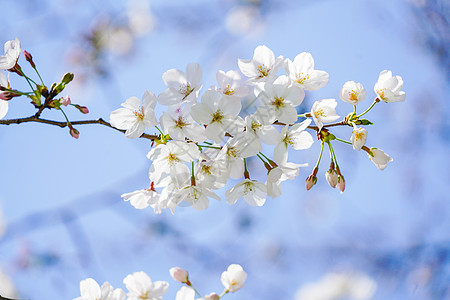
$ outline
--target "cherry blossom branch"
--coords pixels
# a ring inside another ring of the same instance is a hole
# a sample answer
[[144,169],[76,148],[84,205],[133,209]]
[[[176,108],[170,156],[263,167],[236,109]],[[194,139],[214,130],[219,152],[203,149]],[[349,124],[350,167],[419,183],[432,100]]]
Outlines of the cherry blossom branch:
[[[30,122],[34,122],[47,124],[57,126],[63,128],[68,126],[67,122],[57,121],[45,119],[40,118],[37,114],[32,116],[24,118],[10,119],[4,120],[0,120],[0,125],[5,125],[18,124]],[[108,122],[100,118],[96,120],[88,120],[74,121],[70,124],[74,125],[100,124],[111,128],[115,130],[120,132],[125,133],[125,130],[118,129],[114,127]],[[152,135],[143,133],[140,137],[141,138],[152,140],[152,141],[160,137],[157,135]],[[44,108],[44,105],[40,106]]]

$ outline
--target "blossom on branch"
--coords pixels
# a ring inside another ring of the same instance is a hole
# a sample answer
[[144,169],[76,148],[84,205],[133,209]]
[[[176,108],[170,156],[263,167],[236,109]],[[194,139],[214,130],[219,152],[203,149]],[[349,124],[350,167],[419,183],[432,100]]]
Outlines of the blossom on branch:
[[150,278],[146,273],[141,271],[142,272],[136,272],[132,274],[127,276],[123,281],[126,286],[128,290],[127,296],[128,296],[127,300],[140,300],[144,299],[151,300],[162,300],[162,296],[167,292],[169,285],[166,281],[159,281],[153,282]]
[[267,47],[263,45],[257,47],[254,51],[253,59],[247,60],[239,59],[238,64],[241,71],[245,76],[249,77],[248,83],[253,84],[260,82],[273,82],[276,78],[276,74],[282,66],[283,60],[282,55],[275,59],[274,53]]
[[[9,106],[9,102],[5,100],[9,100],[10,98],[8,94],[10,93],[3,91],[0,90],[0,119],[1,119],[7,114]],[[9,86],[8,79],[7,81],[5,74],[4,76],[3,72],[0,72],[0,87],[3,87],[8,88]]]
[[382,150],[374,147],[372,147],[368,153],[369,159],[376,165],[378,169],[383,170],[385,169],[388,163],[393,161],[393,158],[392,158],[386,153]]
[[20,41],[16,38],[15,40],[7,41],[4,46],[5,55],[1,56],[0,57],[0,70],[8,70],[13,68],[16,64],[18,59],[21,52],[21,50]]
[[91,278],[84,279],[80,283],[80,289],[81,297],[74,298],[73,300],[125,300],[126,296],[124,291],[120,288],[115,289],[107,282],[103,283],[100,289],[99,284],[95,280]]
[[327,85],[329,80],[329,76],[327,72],[319,70],[314,70],[314,62],[313,58],[311,54],[306,52],[302,52],[295,57],[293,61],[286,59],[284,66],[285,71],[292,81],[305,90],[314,91],[319,89]]
[[366,91],[362,85],[361,83],[358,83],[354,81],[346,81],[340,91],[340,97],[343,101],[353,105],[357,105],[357,104],[365,99],[366,95]]
[[399,76],[392,76],[392,72],[387,70],[383,70],[380,74],[377,82],[374,87],[374,91],[379,96],[377,97],[387,103],[392,102],[397,102],[404,101],[406,97],[405,92],[400,90],[403,88],[403,79]]
[[137,97],[131,97],[121,104],[122,107],[110,113],[110,122],[112,126],[119,129],[126,130],[125,136],[129,138],[139,138],[144,133],[145,129],[148,129],[158,124],[155,114],[154,109],[156,105],[156,98],[154,94],[146,90],[142,99],[142,106],[140,106],[141,102]]
[[323,123],[326,123],[331,122],[336,120],[341,116],[337,115],[337,114],[335,109],[337,105],[337,103],[335,99],[325,99],[314,102],[314,103],[311,110],[311,114],[313,119],[315,123],[318,127],[320,132],[323,126]]
[[245,281],[247,277],[247,274],[240,265],[236,264],[231,264],[227,269],[227,271],[224,271],[221,276],[221,281],[227,291],[231,292],[235,292],[242,288],[245,284]]

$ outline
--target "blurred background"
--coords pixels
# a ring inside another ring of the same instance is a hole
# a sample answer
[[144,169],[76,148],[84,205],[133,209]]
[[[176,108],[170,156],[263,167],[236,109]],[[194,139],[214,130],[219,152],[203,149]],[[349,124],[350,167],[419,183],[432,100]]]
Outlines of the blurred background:
[[[311,164],[295,180],[283,182],[283,196],[268,200],[262,208],[249,207],[242,199],[234,206],[212,200],[209,210],[197,212],[191,207],[178,207],[174,216],[168,211],[156,216],[151,209],[137,210],[121,199],[120,194],[148,187],[150,141],[126,139],[121,133],[100,125],[79,125],[80,140],[72,139],[67,129],[33,123],[0,127],[1,158],[0,189],[0,295],[25,299],[71,299],[79,296],[79,282],[88,277],[123,288],[122,280],[127,274],[143,270],[154,280],[167,280],[171,286],[164,299],[173,299],[180,285],[171,279],[168,270],[175,265],[189,270],[191,280],[202,293],[221,292],[220,274],[232,263],[240,263],[248,273],[247,285],[235,294],[227,295],[225,299],[303,300],[308,299],[450,299],[450,274],[449,119],[449,2],[437,0],[327,0],[236,0],[146,1],[24,0],[2,2],[2,19],[0,23],[0,44],[19,37],[23,49],[31,52],[45,83],[59,82],[65,72],[74,72],[75,79],[64,92],[76,103],[87,106],[91,113],[82,115],[74,109],[66,109],[71,120],[109,118],[109,114],[130,96],[141,97],[146,89],[158,95],[166,88],[160,76],[170,68],[184,69],[189,62],[199,62],[203,69],[203,91],[215,83],[216,70],[238,70],[237,58],[250,59],[256,46],[265,44],[277,55],[292,59],[302,51],[313,53],[317,69],[330,73],[330,84],[316,92],[309,92],[299,111],[308,111],[315,100],[337,98],[344,81],[353,80],[362,83],[369,94],[358,111],[369,106],[374,96],[373,87],[381,70],[387,69],[402,77],[407,98],[403,103],[379,103],[366,117],[376,124],[368,128],[367,146],[379,147],[395,159],[384,171],[379,171],[363,152],[358,152],[344,144],[336,144],[335,151],[347,185],[343,195],[327,185],[324,174],[329,163],[326,151],[318,177],[318,184],[310,191],[305,191],[304,182],[317,158],[320,146],[317,142],[309,150],[290,153],[289,161]],[[14,98],[6,118],[26,117],[35,113],[26,98]],[[353,108],[338,99],[337,113],[344,117]],[[10,75],[13,88],[28,89],[21,78]],[[44,111],[42,118],[64,120],[58,111]],[[341,138],[350,139],[351,129],[345,128],[333,131]],[[254,175],[264,169],[253,159],[250,163]],[[21,66],[32,75],[22,56]],[[225,189],[218,192],[224,200]]]

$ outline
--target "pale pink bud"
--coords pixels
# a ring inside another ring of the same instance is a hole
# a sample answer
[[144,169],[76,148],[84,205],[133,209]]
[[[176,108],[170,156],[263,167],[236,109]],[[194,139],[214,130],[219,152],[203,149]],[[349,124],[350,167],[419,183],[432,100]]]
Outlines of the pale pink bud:
[[70,128],[70,135],[75,138],[77,139],[79,138],[79,134],[80,134],[78,130],[74,128]]
[[338,182],[338,175],[335,169],[329,169],[325,174],[326,179],[329,184],[332,188],[335,188]]
[[70,103],[71,105],[71,100],[69,96],[65,96],[61,98],[60,101],[61,105],[68,106]]
[[306,180],[306,189],[309,190],[315,185],[317,181],[317,177],[314,175],[312,174],[308,176]]
[[210,294],[205,296],[204,299],[207,300],[219,300],[220,298],[218,294],[216,293],[212,293]]
[[188,272],[185,270],[179,267],[174,267],[169,270],[170,274],[174,280],[179,281],[177,282],[185,283],[189,282],[188,277]]
[[338,175],[337,180],[337,185],[336,185],[338,189],[339,189],[341,193],[343,193],[345,189],[345,180],[343,176],[342,175]]
[[25,58],[30,64],[34,69],[36,67],[33,61],[32,55],[28,52],[25,50],[23,50],[23,55],[24,53]]
[[83,114],[88,114],[89,112],[88,108],[84,106],[82,106],[81,105],[80,110]]

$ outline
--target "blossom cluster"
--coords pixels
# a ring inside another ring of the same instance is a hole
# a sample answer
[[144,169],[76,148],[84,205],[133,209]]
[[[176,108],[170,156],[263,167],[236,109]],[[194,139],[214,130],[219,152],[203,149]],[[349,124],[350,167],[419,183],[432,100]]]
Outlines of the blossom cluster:
[[[169,287],[169,283],[165,281],[159,281],[153,282],[145,272],[141,271],[126,276],[123,281],[129,293],[119,288],[114,289],[112,285],[108,282],[104,282],[101,287],[93,278],[88,278],[80,282],[80,290],[81,296],[72,300],[138,300],[142,299],[153,300],[162,300],[163,296],[167,293]],[[181,287],[177,293],[175,300],[217,300],[230,292],[234,293],[242,288],[245,284],[247,274],[239,264],[232,264],[221,274],[221,281],[224,287],[223,291],[220,295],[216,293],[211,293],[202,297],[189,279],[188,272],[182,268],[176,267],[170,269],[170,274],[174,280],[186,285]]]
[[[127,138],[138,138],[147,130],[153,127],[160,132],[154,139],[154,146],[146,156],[152,161],[149,172],[150,187],[121,195],[139,210],[151,206],[157,214],[164,209],[174,210],[183,201],[198,210],[207,209],[210,198],[221,200],[215,191],[225,186],[229,178],[242,180],[225,192],[227,202],[234,205],[241,197],[251,206],[262,206],[268,196],[274,198],[281,195],[281,182],[299,176],[299,169],[308,165],[288,162],[288,149],[302,150],[310,148],[314,141],[313,136],[306,129],[315,130],[322,144],[321,156],[324,142],[329,145],[331,160],[330,170],[326,174],[327,181],[342,192],[345,188],[345,181],[340,171],[330,141],[337,140],[349,143],[357,150],[364,149],[378,168],[382,170],[392,159],[380,149],[365,147],[367,130],[357,125],[371,125],[371,121],[359,118],[366,113],[379,101],[395,102],[404,100],[405,94],[401,89],[404,84],[400,76],[392,76],[391,71],[382,71],[374,88],[377,97],[371,107],[360,115],[356,115],[356,105],[365,98],[366,92],[362,84],[351,81],[345,83],[340,92],[340,99],[354,106],[354,112],[349,114],[339,125],[353,126],[353,132],[349,141],[340,140],[328,131],[326,123],[334,122],[340,118],[336,111],[337,101],[331,98],[315,101],[309,112],[299,114],[297,110],[305,97],[305,91],[315,91],[327,85],[329,80],[328,72],[315,69],[312,54],[304,52],[299,54],[293,60],[277,57],[267,46],[257,46],[252,59],[238,59],[238,65],[241,73],[248,78],[244,83],[241,79],[241,74],[235,70],[226,71],[219,70],[216,75],[217,85],[210,88],[200,97],[202,70],[198,63],[189,63],[184,72],[173,68],[164,73],[162,77],[167,89],[157,96],[149,91],[145,92],[141,101],[136,97],[128,98],[121,107],[110,114],[110,124],[124,131]],[[265,183],[251,178],[247,166],[247,158],[257,156],[268,171]],[[317,181],[318,164],[306,181],[306,188],[310,189]],[[156,103],[167,108],[158,119],[155,112]],[[274,146],[272,155],[264,155],[262,144]],[[253,100],[253,113],[249,107],[242,108],[243,98]],[[284,68],[285,75],[277,75]]]

